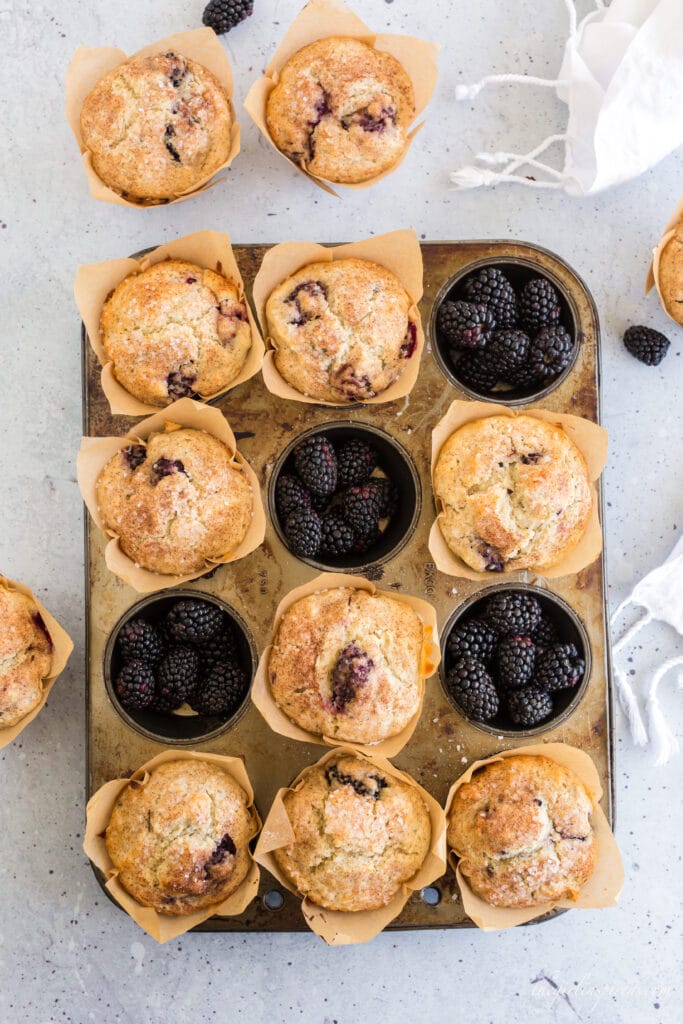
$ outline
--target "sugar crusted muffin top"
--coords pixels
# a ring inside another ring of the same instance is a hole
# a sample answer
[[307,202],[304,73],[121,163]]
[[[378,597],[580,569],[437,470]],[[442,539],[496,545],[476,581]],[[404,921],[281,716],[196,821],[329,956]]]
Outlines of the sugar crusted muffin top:
[[385,268],[365,260],[350,258],[304,266],[273,290],[266,303],[268,331],[275,347],[275,364],[282,377],[298,391],[319,400],[342,404],[366,400],[382,393],[398,379],[417,349],[417,325],[410,314],[411,299],[396,276]]
[[98,506],[105,527],[118,537],[121,550],[139,566],[157,573],[179,575],[199,570],[212,560],[222,560],[238,547],[247,532],[253,513],[253,496],[247,479],[223,442],[201,430],[182,428],[151,434],[145,443],[133,443],[115,454],[102,469],[96,484]]
[[443,509],[439,521],[442,534],[449,548],[474,570],[499,572],[552,566],[561,560],[583,537],[591,512],[593,500],[585,460],[576,445],[561,427],[530,416],[521,415],[516,417],[493,416],[467,423],[448,438],[439,453],[434,472],[434,492]]
[[242,370],[251,345],[251,333],[245,301],[240,299],[238,286],[218,273],[177,258],[160,262],[127,277],[115,288],[104,304],[100,317],[101,339],[107,357],[112,360],[114,375],[125,389],[140,400],[155,406],[165,406],[180,397],[194,395],[211,396],[228,387]]
[[658,275],[659,289],[666,310],[676,322],[683,325],[683,224],[678,224],[675,229],[675,233],[667,243],[660,255]]
[[407,145],[406,132],[416,113],[412,82],[401,64],[391,55],[353,38],[331,37],[311,43],[299,50],[285,63],[267,100],[266,121],[271,137],[279,150],[314,175],[337,183],[360,183],[376,176],[391,167],[402,155]]
[[114,807],[105,835],[106,847],[122,885],[134,899],[164,915],[179,916],[222,902],[238,888],[248,873],[251,861],[248,843],[257,832],[257,820],[248,805],[248,795],[229,773],[216,764],[192,759],[164,763],[153,769],[145,785],[133,782],[122,791]]
[[43,681],[49,674],[52,663],[53,644],[37,606],[29,597],[19,592],[0,586],[0,730],[14,726],[39,705],[43,694]]
[[460,858],[460,867],[475,893],[492,905],[503,907],[529,907],[557,900],[575,900],[594,870],[597,859],[597,843],[591,824],[592,800],[581,780],[570,770],[542,756],[516,756],[490,764],[475,773],[472,780],[457,789],[450,811],[447,840]]
[[404,883],[409,881],[422,866],[431,844],[431,821],[425,804],[417,789],[352,755],[340,754],[323,765],[310,768],[304,774],[302,784],[284,794],[284,805],[294,833],[294,844],[274,850],[274,857],[287,879],[301,894],[320,906],[330,910],[356,911],[377,909],[388,904]]
[[110,188],[133,201],[163,201],[189,191],[201,180],[216,172],[230,153],[232,117],[228,96],[215,75],[201,64],[173,52],[130,59],[102,77],[85,99],[80,118],[83,143],[91,154],[94,171]]

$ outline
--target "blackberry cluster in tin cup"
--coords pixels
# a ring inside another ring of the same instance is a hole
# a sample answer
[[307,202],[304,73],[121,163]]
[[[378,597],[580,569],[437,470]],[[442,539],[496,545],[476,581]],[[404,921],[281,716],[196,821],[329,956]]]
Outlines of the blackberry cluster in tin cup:
[[486,395],[498,389],[535,390],[546,386],[566,369],[573,357],[575,341],[560,322],[562,311],[560,296],[550,281],[540,276],[532,278],[517,292],[501,270],[495,267],[484,267],[464,280],[459,290],[460,298],[445,300],[439,307],[436,320],[437,331],[459,380],[476,392]]
[[235,630],[227,614],[211,601],[185,598],[174,602],[163,619],[155,623],[141,616],[130,620],[121,627],[116,642],[116,651],[123,662],[114,680],[114,690],[122,706],[128,710],[145,710],[161,713],[172,713],[185,703],[200,715],[226,718],[231,716],[243,702],[250,682],[241,663]]
[[466,716],[476,721],[491,722],[494,718],[501,729],[506,718],[513,727],[529,728],[540,724],[556,714],[555,697],[558,693],[577,688],[584,678],[586,664],[574,643],[561,641],[555,624],[536,597],[523,591],[505,590],[492,595],[486,603],[455,624],[446,642],[446,688]]

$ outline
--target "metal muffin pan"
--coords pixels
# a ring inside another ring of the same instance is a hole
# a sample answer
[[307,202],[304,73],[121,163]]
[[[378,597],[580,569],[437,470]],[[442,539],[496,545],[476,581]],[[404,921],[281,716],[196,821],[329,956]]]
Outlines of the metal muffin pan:
[[[536,580],[528,572],[478,583],[438,573],[426,545],[433,514],[430,478],[431,430],[454,399],[467,397],[445,377],[428,344],[423,354],[419,378],[409,398],[382,405],[336,409],[281,400],[267,392],[260,375],[236,388],[217,402],[235,431],[239,447],[256,472],[266,498],[270,474],[287,447],[300,433],[335,422],[361,423],[385,431],[407,451],[419,475],[422,510],[409,541],[387,559],[368,566],[362,573],[383,589],[422,596],[436,607],[441,632],[457,606],[489,585],[505,582],[530,583]],[[104,539],[85,514],[85,535],[87,650],[87,797],[106,781],[127,775],[168,745],[127,725],[107,694],[103,670],[105,651],[111,631],[141,596],[109,572],[104,561]],[[423,242],[425,295],[420,305],[424,324],[428,327],[434,302],[448,280],[483,261],[503,264],[523,260],[559,283],[571,306],[581,340],[573,370],[535,405],[598,420],[600,395],[599,326],[594,303],[584,284],[560,258],[531,244],[505,241]],[[603,806],[609,820],[613,821],[613,711],[603,558],[576,574],[549,582],[547,589],[566,601],[583,623],[590,642],[592,669],[583,698],[569,717],[534,739],[566,742],[584,749],[594,760],[604,787]],[[529,743],[528,738],[491,734],[468,723],[448,702],[437,674],[428,681],[422,716],[412,739],[394,761],[443,803],[451,783],[475,760]],[[268,644],[276,606],[284,595],[320,572],[288,553],[270,518],[263,546],[248,556],[182,588],[219,597],[244,621],[260,652]],[[193,745],[196,749],[243,756],[255,790],[257,806],[264,817],[278,788],[289,783],[304,767],[318,760],[326,748],[296,742],[273,733],[252,705],[219,735]],[[199,927],[206,931],[307,931],[297,899],[288,892],[272,896],[280,888],[264,869],[258,898],[238,917],[210,919]],[[463,911],[454,874],[450,869],[423,897],[417,892],[389,928],[472,927]],[[112,415],[100,385],[100,367],[83,334],[83,433],[98,436],[124,434],[137,421]],[[234,246],[249,297],[254,277],[268,246]]]

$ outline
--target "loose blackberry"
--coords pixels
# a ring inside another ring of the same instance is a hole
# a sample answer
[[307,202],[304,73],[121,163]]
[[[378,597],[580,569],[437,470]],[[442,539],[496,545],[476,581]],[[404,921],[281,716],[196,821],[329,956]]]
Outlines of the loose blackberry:
[[515,326],[518,319],[516,296],[510,283],[502,272],[494,267],[484,267],[475,274],[468,277],[464,282],[463,291],[466,299],[471,303],[486,305],[495,319],[497,327],[501,329]]
[[196,685],[199,669],[199,657],[197,651],[192,647],[181,645],[171,646],[159,664],[156,673],[156,697],[162,701],[173,703],[173,707],[177,707],[192,695]]
[[215,663],[228,661],[236,659],[238,649],[236,637],[234,631],[230,629],[221,632],[197,648],[201,673],[206,675]]
[[328,555],[341,556],[348,553],[353,549],[355,538],[354,531],[341,515],[333,511],[322,517],[320,551]]
[[139,659],[135,659],[125,663],[116,678],[114,686],[115,691],[123,707],[133,710],[140,710],[148,708],[154,699],[155,689],[155,679],[152,667],[146,662]]
[[553,621],[543,614],[534,634],[534,640],[538,651],[559,642],[559,637],[557,630]]
[[519,315],[521,323],[528,332],[533,334],[542,327],[557,324],[561,315],[561,308],[559,296],[553,285],[545,278],[533,278],[523,288],[519,297]]
[[241,666],[234,661],[216,663],[197,688],[191,703],[192,708],[200,714],[230,716],[237,710],[246,695],[248,688],[248,678]]
[[487,665],[493,654],[497,636],[496,632],[484,621],[476,619],[471,619],[455,626],[448,637],[446,649],[449,660],[454,662],[465,657],[473,658]]
[[480,354],[467,352],[459,359],[455,368],[456,377],[464,385],[481,394],[488,394],[493,390],[498,380],[497,371],[487,362],[483,361]]
[[670,345],[669,340],[661,333],[644,325],[628,327],[623,337],[624,344],[628,351],[636,358],[647,365],[658,365],[666,355]]
[[379,510],[380,518],[390,518],[395,515],[398,508],[399,500],[399,495],[398,488],[394,485],[392,481],[385,477],[372,477],[372,483],[377,489],[380,501],[380,506]]
[[278,478],[275,487],[275,500],[278,513],[283,522],[295,509],[311,507],[311,495],[299,478],[287,473],[281,473]]
[[509,636],[533,636],[541,618],[541,605],[533,595],[518,591],[507,590],[498,592],[489,598],[483,618],[498,634],[502,638]]
[[160,659],[163,649],[162,640],[157,630],[152,624],[141,618],[137,618],[129,621],[122,626],[118,634],[117,643],[119,652],[124,661],[139,660],[153,665]]
[[499,709],[499,696],[492,679],[483,664],[474,658],[464,657],[457,661],[447,674],[446,683],[449,692],[467,716],[478,721],[487,721],[495,716]]
[[511,691],[507,698],[507,709],[511,719],[517,725],[528,727],[538,724],[549,717],[553,710],[553,703],[550,694],[533,686],[528,686],[521,689]]
[[512,636],[504,639],[499,643],[496,653],[496,680],[501,687],[506,690],[522,688],[527,685],[532,676],[536,659],[536,646],[529,636]]
[[498,379],[508,382],[511,374],[526,364],[529,355],[530,339],[524,332],[512,329],[507,329],[494,332],[485,353],[482,357],[483,361],[496,373]]
[[376,528],[379,520],[382,506],[382,498],[377,487],[371,483],[367,483],[349,489],[344,495],[342,501],[342,511],[344,516],[353,529],[357,536],[366,535]]
[[313,558],[317,554],[321,543],[322,529],[321,517],[312,509],[300,509],[292,512],[285,522],[285,533],[290,550],[297,556]]
[[574,687],[579,683],[585,671],[585,661],[580,655],[575,645],[570,643],[552,645],[539,654],[533,680],[534,686],[542,690],[551,692]]
[[202,643],[208,640],[222,629],[225,621],[223,611],[211,602],[197,599],[184,599],[175,603],[166,617],[165,626],[168,636],[176,642]]
[[438,311],[436,320],[437,330],[451,347],[458,349],[481,349],[485,348],[496,325],[495,317],[490,309],[485,305],[462,301],[452,302],[448,301],[441,304]]
[[203,24],[211,28],[218,34],[226,33],[253,13],[254,5],[254,0],[210,0],[205,9],[202,18]]
[[337,465],[338,469],[337,486],[341,488],[354,486],[366,482],[377,465],[378,458],[376,450],[372,445],[360,438],[353,438],[341,444],[337,450]]
[[574,348],[574,343],[569,333],[560,325],[556,325],[542,328],[532,342],[529,351],[529,363],[538,380],[548,380],[559,375],[570,363]]
[[337,486],[338,471],[336,454],[330,441],[323,435],[314,435],[299,443],[294,450],[294,462],[298,476],[307,488],[315,494],[321,496],[328,496],[333,494]]

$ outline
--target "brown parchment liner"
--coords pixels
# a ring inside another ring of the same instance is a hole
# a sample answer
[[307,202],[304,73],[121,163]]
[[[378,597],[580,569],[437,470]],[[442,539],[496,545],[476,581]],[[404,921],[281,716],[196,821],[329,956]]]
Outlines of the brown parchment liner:
[[[119,49],[112,47],[95,47],[79,46],[74,55],[66,75],[66,115],[79,147],[91,194],[96,199],[133,208],[142,208],[181,202],[211,187],[209,183],[219,173],[229,167],[240,149],[240,131],[232,98],[234,89],[232,70],[228,57],[214,31],[207,27],[174,34],[142,48],[129,56]],[[201,179],[192,188],[169,199],[156,199],[145,202],[135,202],[124,198],[103,182],[93,168],[90,151],[85,148],[81,132],[80,115],[85,98],[99,81],[110,71],[131,59],[165,52],[173,50],[209,69],[215,75],[228,96],[231,118],[231,145],[227,159],[219,168]]]
[[676,235],[683,220],[683,195],[677,203],[667,224],[661,239],[653,250],[653,258],[648,273],[645,290],[648,294],[654,285],[657,290],[662,306],[667,315],[681,327],[681,320],[676,318],[667,307],[665,298],[660,288],[659,272],[661,257],[667,245]]
[[455,794],[459,787],[470,781],[474,773],[485,766],[515,756],[542,756],[574,772],[585,785],[593,802],[591,821],[598,847],[598,858],[594,872],[583,888],[577,900],[560,900],[528,908],[506,908],[493,906],[474,893],[460,864],[458,852],[449,848],[448,861],[456,875],[465,911],[478,927],[485,931],[507,929],[542,916],[555,908],[569,909],[573,908],[596,909],[616,905],[620,897],[624,880],[623,866],[619,850],[599,801],[602,795],[600,778],[593,762],[587,752],[563,743],[542,743],[504,751],[489,758],[474,762],[450,788],[445,805],[445,814],[448,821]]
[[[582,417],[540,409],[513,409],[492,403],[454,400],[446,414],[437,424],[432,433],[431,480],[434,495],[434,473],[439,454],[446,440],[459,428],[472,421],[498,415],[514,417],[520,415],[531,416],[562,427],[581,452],[585,460],[593,498],[591,514],[583,536],[561,561],[550,567],[528,569],[548,579],[577,573],[595,560],[602,550],[603,541],[598,512],[598,496],[596,483],[604,467],[607,458],[608,436],[606,429]],[[428,546],[437,568],[448,575],[492,582],[521,571],[513,568],[498,574],[474,571],[448,547],[441,531],[439,521],[442,510],[436,496],[437,516],[430,530]]]
[[[338,193],[322,178],[316,176],[293,161],[276,146],[269,133],[266,121],[266,110],[268,97],[278,81],[283,66],[298,50],[315,41],[331,37],[348,37],[357,39],[379,50],[389,53],[402,65],[413,85],[415,100],[415,119],[419,117],[427,106],[436,85],[438,75],[437,58],[440,47],[436,44],[412,37],[395,34],[376,34],[341,0],[309,0],[293,21],[262,75],[251,87],[243,104],[261,132],[281,156],[300,173],[330,194],[338,197]],[[360,183],[332,183],[343,188],[364,189],[376,183],[398,168],[407,154],[414,138],[425,122],[420,122],[408,132],[404,151],[392,165],[376,176]]]
[[409,775],[397,769],[386,759],[375,754],[365,754],[355,746],[341,745],[324,754],[318,762],[301,772],[289,787],[283,787],[277,792],[262,829],[253,858],[271,873],[285,889],[300,897],[302,896],[283,875],[272,852],[293,843],[294,835],[282,798],[288,789],[295,790],[301,786],[308,772],[324,765],[337,755],[344,754],[360,757],[383,773],[406,783],[418,791],[422,797],[429,813],[432,831],[429,851],[422,866],[413,878],[403,884],[392,900],[384,907],[377,910],[348,912],[326,910],[306,898],[302,899],[302,912],[308,926],[329,945],[341,945],[363,943],[373,938],[398,916],[413,892],[430,885],[446,871],[446,819],[443,810],[433,797]]
[[252,341],[247,357],[240,373],[226,388],[212,394],[200,395],[201,401],[210,401],[226,393],[252,377],[261,369],[265,347],[257,324],[246,296],[242,277],[227,233],[205,230],[188,235],[165,244],[137,259],[127,258],[80,266],[77,271],[74,288],[75,299],[91,345],[102,367],[101,384],[113,414],[135,416],[154,414],[162,408],[148,404],[136,398],[121,385],[114,375],[113,362],[107,357],[101,341],[100,322],[101,311],[108,296],[124,279],[164,260],[173,259],[183,260],[203,268],[214,270],[237,285],[240,299],[246,306]]
[[57,679],[65,667],[74,647],[73,641],[63,628],[41,603],[26,585],[12,580],[0,574],[0,586],[8,591],[21,593],[33,601],[43,620],[53,646],[51,664],[49,673],[42,681],[42,696],[38,705],[18,722],[7,728],[0,727],[0,750],[11,743],[42,710]]
[[[105,562],[112,572],[140,593],[147,593],[170,588],[200,577],[215,565],[226,564],[246,556],[260,545],[264,539],[266,521],[257,477],[246,460],[237,449],[234,435],[228,422],[220,410],[188,398],[182,398],[139,423],[126,435],[119,437],[83,437],[77,460],[77,478],[83,499],[96,525],[109,539],[105,552]],[[145,441],[151,433],[166,430],[171,431],[182,427],[202,430],[223,442],[244,474],[251,488],[253,501],[251,523],[244,538],[237,548],[223,559],[211,561],[195,572],[180,576],[159,574],[136,565],[121,549],[116,535],[105,528],[97,503],[96,482],[107,461],[116,453],[136,441]]]
[[[411,392],[418,378],[425,339],[418,304],[423,294],[423,261],[419,242],[414,230],[397,230],[389,233],[334,247],[325,246],[312,242],[287,242],[276,245],[267,251],[255,278],[252,291],[255,308],[267,347],[262,369],[264,383],[271,393],[284,399],[317,405],[347,408],[382,404],[402,398]],[[316,399],[297,390],[282,377],[275,364],[275,343],[269,335],[266,314],[266,303],[272,291],[290,276],[311,263],[330,262],[350,258],[357,258],[374,263],[390,271],[399,281],[412,301],[408,313],[416,325],[417,346],[397,380],[379,394],[359,402],[337,403]]]
[[406,726],[396,735],[377,743],[367,744],[312,733],[296,725],[275,702],[270,687],[268,669],[273,643],[269,644],[262,653],[253,682],[251,693],[252,702],[274,732],[298,741],[335,747],[348,744],[370,756],[393,757],[404,747],[414,732],[422,712],[426,680],[434,674],[441,660],[436,610],[425,601],[410,595],[380,590],[368,579],[341,573],[323,573],[307,583],[289,592],[280,602],[276,610],[273,628],[273,640],[283,616],[295,602],[312,594],[336,588],[364,590],[370,594],[379,594],[391,600],[408,605],[423,622],[423,647],[421,656],[420,675],[421,692],[418,708]]
[[249,872],[238,888],[222,902],[182,916],[168,916],[144,906],[132,897],[118,880],[118,872],[112,862],[106,847],[105,835],[115,804],[123,790],[129,785],[145,786],[153,770],[164,763],[182,760],[198,760],[215,764],[224,769],[248,794],[248,806],[255,822],[254,837],[261,829],[261,820],[254,803],[254,792],[242,758],[194,751],[167,750],[141,765],[130,777],[113,780],[102,785],[89,799],[86,809],[86,826],[83,845],[84,851],[92,862],[106,877],[105,887],[110,894],[141,928],[159,943],[164,943],[184,933],[213,916],[227,917],[242,913],[257,895],[260,877],[260,871],[253,858]]

